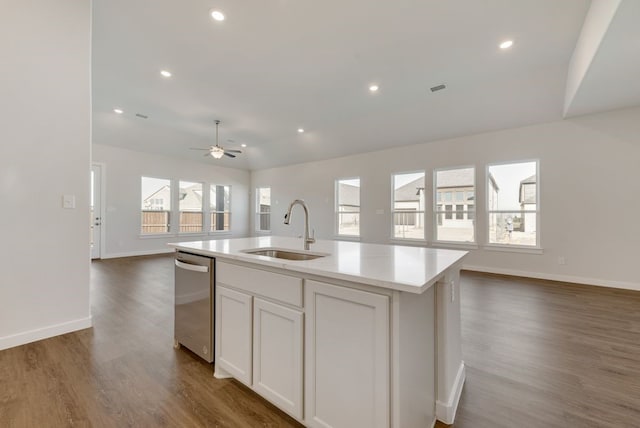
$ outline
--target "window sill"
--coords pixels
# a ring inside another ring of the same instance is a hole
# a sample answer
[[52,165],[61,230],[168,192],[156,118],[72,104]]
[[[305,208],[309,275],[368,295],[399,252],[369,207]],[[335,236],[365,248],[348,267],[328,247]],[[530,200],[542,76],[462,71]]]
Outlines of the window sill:
[[464,242],[441,241],[431,242],[431,245],[436,248],[447,248],[452,249],[471,250],[475,250],[479,248],[478,243]]
[[334,238],[336,240],[346,241],[359,242],[361,238],[359,237],[361,236],[345,235],[335,235]]
[[490,251],[505,252],[518,253],[531,254],[535,254],[539,255],[543,254],[543,249],[539,247],[508,246],[504,245],[486,244],[482,249]]
[[140,234],[139,237],[141,239],[155,239],[166,238],[170,238],[178,236],[177,234],[173,233],[161,233],[157,234]]
[[207,236],[232,236],[232,232],[230,231],[216,231],[212,232],[208,232]]
[[389,242],[392,244],[397,245],[421,246],[425,246],[424,247],[428,246],[428,244],[427,240],[423,239],[412,239],[394,238],[390,238]]

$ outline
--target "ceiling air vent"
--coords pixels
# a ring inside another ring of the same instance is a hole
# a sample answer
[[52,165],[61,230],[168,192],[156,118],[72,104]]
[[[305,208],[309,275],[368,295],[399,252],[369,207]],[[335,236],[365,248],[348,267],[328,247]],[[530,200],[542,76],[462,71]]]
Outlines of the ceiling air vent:
[[442,90],[446,88],[446,86],[445,84],[441,84],[430,88],[431,92],[434,92]]
[[136,117],[138,117],[144,119],[148,119],[148,116],[138,113],[136,113]]

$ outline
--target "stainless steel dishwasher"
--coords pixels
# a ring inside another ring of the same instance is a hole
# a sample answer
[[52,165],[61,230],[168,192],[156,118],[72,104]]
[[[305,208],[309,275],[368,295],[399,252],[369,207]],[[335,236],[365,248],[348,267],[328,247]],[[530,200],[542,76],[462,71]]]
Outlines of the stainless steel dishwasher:
[[213,336],[213,322],[215,267],[215,259],[183,252],[177,252],[175,258],[175,303],[174,326],[174,347],[179,348],[181,344],[210,363],[214,361]]

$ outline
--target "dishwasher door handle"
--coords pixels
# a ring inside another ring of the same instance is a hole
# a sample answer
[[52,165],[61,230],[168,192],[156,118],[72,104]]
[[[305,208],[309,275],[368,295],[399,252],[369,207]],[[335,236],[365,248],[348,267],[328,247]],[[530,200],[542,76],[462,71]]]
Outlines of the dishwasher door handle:
[[185,263],[176,259],[175,260],[175,266],[176,266],[183,269],[192,271],[197,272],[205,273],[209,272],[209,267],[207,266]]

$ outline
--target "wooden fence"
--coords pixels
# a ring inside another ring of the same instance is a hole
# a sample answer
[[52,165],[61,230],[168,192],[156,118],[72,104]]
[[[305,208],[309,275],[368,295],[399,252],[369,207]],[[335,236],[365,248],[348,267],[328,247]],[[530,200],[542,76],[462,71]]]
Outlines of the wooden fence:
[[[142,210],[142,233],[169,233],[170,211],[153,211]],[[185,211],[180,213],[180,225],[179,232],[203,232],[203,212],[189,212]],[[230,230],[230,212],[222,213],[211,213],[211,231],[226,231]]]
[[170,211],[150,211],[142,210],[142,233],[168,233],[169,229]]

